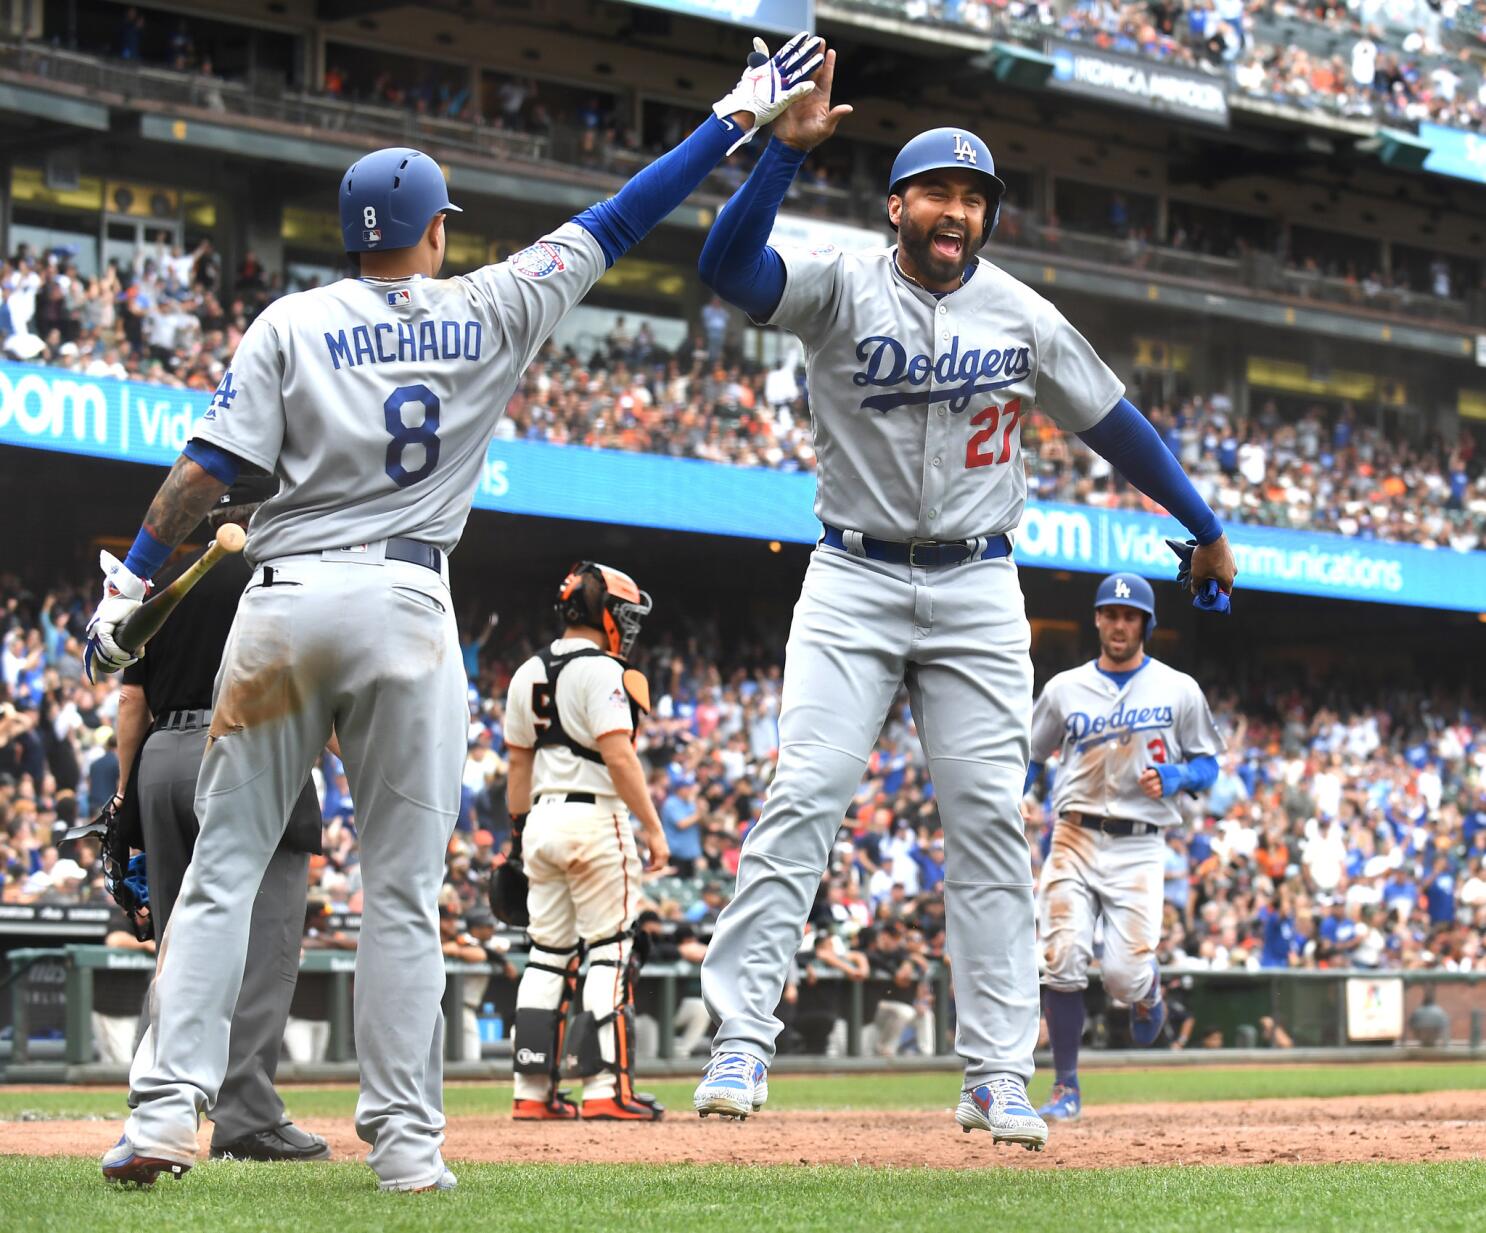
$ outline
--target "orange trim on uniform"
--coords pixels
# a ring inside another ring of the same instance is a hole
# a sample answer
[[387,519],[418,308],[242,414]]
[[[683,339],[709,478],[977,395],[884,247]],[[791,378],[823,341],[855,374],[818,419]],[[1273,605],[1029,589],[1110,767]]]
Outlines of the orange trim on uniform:
[[533,752],[536,747],[529,747],[518,745],[506,740],[505,744],[507,749],[525,752]]
[[621,734],[627,736],[632,735],[634,729],[628,728],[610,730],[599,734],[594,738],[595,742],[601,740],[610,735]]
[[[614,1021],[617,1079],[616,1088],[623,1102],[630,1100],[632,1085],[629,1081],[628,1045],[622,1016],[616,1016]],[[622,883],[622,896],[620,928],[624,928],[624,921],[630,919],[628,864],[623,848],[623,835],[620,815],[616,813],[612,815],[621,861]],[[616,1009],[621,1006],[626,987],[624,979],[625,967],[615,965],[615,986],[612,1001]]]

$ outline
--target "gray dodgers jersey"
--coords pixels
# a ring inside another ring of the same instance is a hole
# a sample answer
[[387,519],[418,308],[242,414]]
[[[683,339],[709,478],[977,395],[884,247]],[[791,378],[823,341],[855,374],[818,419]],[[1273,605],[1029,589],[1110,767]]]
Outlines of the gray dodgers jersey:
[[896,266],[896,247],[849,254],[831,247],[811,250],[778,249],[786,269],[786,289],[769,323],[790,330],[805,346],[817,462],[816,515],[825,523],[887,540],[962,539],[1014,530],[1021,518],[1027,491],[1019,441],[1021,419],[1036,404],[1067,432],[1082,432],[1100,421],[1124,395],[1124,385],[1050,302],[984,258],[966,284],[939,299],[906,278]]
[[275,301],[251,325],[193,435],[278,475],[282,487],[252,518],[246,552],[251,562],[404,536],[430,542],[447,552],[460,540],[492,434],[522,374],[565,313],[589,290],[607,267],[599,244],[581,227],[570,222],[505,262],[450,279],[346,280]]
[[1056,751],[1060,756],[1053,791],[1054,812],[1059,816],[1070,811],[1168,826],[1182,820],[1176,797],[1147,798],[1138,783],[1143,770],[1157,763],[1184,763],[1201,756],[1218,756],[1224,745],[1198,683],[1191,677],[1149,656],[1122,688],[1090,662],[1052,677],[1034,706],[1031,729],[1031,759],[1043,763]]

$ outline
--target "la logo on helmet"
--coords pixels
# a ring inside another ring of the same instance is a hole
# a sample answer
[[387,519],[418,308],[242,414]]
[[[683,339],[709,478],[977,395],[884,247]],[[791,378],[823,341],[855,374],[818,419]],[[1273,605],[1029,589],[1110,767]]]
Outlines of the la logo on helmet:
[[957,161],[967,161],[973,165],[977,164],[977,155],[975,147],[963,134],[954,133],[954,156]]
[[1122,580],[1117,580],[1114,590],[1114,594],[1116,598],[1128,598],[1132,594],[1131,589],[1127,583]]

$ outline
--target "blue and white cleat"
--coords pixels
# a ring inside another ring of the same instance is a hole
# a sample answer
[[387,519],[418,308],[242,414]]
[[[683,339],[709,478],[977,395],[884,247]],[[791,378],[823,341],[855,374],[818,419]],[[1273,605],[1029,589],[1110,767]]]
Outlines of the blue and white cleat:
[[979,1086],[963,1091],[955,1117],[966,1133],[976,1129],[989,1130],[997,1146],[1002,1142],[1016,1143],[1031,1151],[1042,1151],[1048,1139],[1048,1126],[1031,1106],[1023,1081],[1015,1076],[998,1076]]
[[1081,1100],[1079,1088],[1071,1085],[1055,1084],[1051,1092],[1049,1100],[1038,1111],[1038,1115],[1046,1121],[1057,1121],[1070,1122],[1077,1121],[1081,1115]]
[[100,1158],[104,1178],[111,1182],[144,1186],[152,1186],[160,1173],[165,1172],[178,1179],[192,1167],[193,1161],[173,1159],[139,1149],[125,1135]]
[[743,1119],[763,1106],[768,1096],[767,1069],[763,1063],[750,1055],[739,1053],[717,1054],[710,1062],[694,1094],[694,1107],[702,1118],[714,1113],[727,1118]]
[[1138,1046],[1147,1047],[1155,1043],[1160,1037],[1167,1018],[1167,1008],[1162,992],[1160,971],[1157,961],[1152,959],[1153,980],[1152,993],[1146,1000],[1134,1003],[1130,1006],[1130,1032],[1132,1040]]

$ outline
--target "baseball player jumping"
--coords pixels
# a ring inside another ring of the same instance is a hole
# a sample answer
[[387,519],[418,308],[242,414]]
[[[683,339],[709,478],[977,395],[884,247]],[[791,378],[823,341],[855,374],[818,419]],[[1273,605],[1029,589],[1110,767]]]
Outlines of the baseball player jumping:
[[994,230],[1004,189],[987,144],[965,129],[934,129],[910,140],[895,160],[887,188],[887,218],[899,233],[896,247],[847,254],[833,249],[779,252],[766,244],[779,206],[806,153],[828,137],[850,108],[830,104],[835,53],[828,53],[813,94],[781,118],[753,173],[718,216],[700,257],[703,280],[756,319],[791,330],[806,348],[823,534],[809,564],[787,647],[778,766],[762,816],[744,843],[735,897],[722,914],[702,970],[703,996],[719,1026],[711,1061],[693,1099],[698,1112],[744,1117],[761,1105],[780,1021],[773,1015],[827,856],[895,694],[905,681],[946,829],[947,912],[964,1083],[956,1120],[964,1127],[1039,1149],[1048,1132],[1025,1095],[1038,1028],[1038,974],[1030,859],[1018,810],[1027,765],[1031,698],[1030,632],[1011,550],[1026,493],[1018,426],[1035,403],[1183,521],[1197,542],[1189,568],[1193,586],[1231,588],[1236,568],[1220,524],[1092,347],[1047,301],[977,254]]
[[228,1026],[241,981],[253,897],[313,759],[335,727],[357,807],[365,903],[356,964],[355,1036],[362,1080],[355,1123],[383,1189],[444,1190],[457,1183],[442,1161],[443,970],[436,900],[458,804],[468,711],[446,559],[462,533],[494,428],[522,373],[557,324],[611,264],[686,198],[725,155],[814,87],[808,76],[822,60],[822,40],[802,33],[771,58],[760,54],[692,136],[634,177],[613,199],[598,203],[507,261],[458,278],[439,279],[451,202],[437,162],[413,149],[383,149],[354,162],[340,183],[343,241],[361,276],[275,301],[253,323],[123,562],[104,554],[105,596],[89,625],[88,671],[117,671],[133,660],[114,636],[156,572],[247,462],[276,474],[281,487],[252,520],[246,552],[254,571],[225,650],[195,802],[202,829],[161,956],[153,1047],[140,1050],[131,1072],[131,1117],[101,1165],[110,1180],[151,1183],[160,1172],[182,1175],[195,1161],[197,1116],[216,1100],[227,1059]]
[[1104,579],[1095,596],[1095,623],[1101,652],[1096,659],[1050,679],[1032,714],[1028,788],[1041,777],[1044,762],[1056,751],[1058,766],[1053,793],[1054,830],[1039,886],[1039,922],[1045,970],[1043,1000],[1055,1064],[1055,1087],[1039,1113],[1045,1118],[1074,1121],[1082,1111],[1076,1064],[1084,1025],[1084,997],[1097,917],[1104,921],[1101,973],[1107,995],[1130,1006],[1130,1032],[1135,1043],[1148,1046],[1158,1039],[1166,1017],[1157,958],[1164,899],[1164,828],[1180,822],[1177,794],[1203,790],[1215,781],[1223,743],[1197,681],[1146,654],[1143,645],[1157,625],[1151,585],[1137,575],[1119,572]]
[[[584,1120],[659,1120],[664,1109],[633,1089],[635,933],[640,867],[630,813],[642,824],[651,873],[664,869],[670,852],[634,746],[637,718],[650,707],[645,676],[625,662],[652,602],[627,574],[603,565],[583,561],[568,571],[555,603],[562,636],[520,666],[509,684],[505,732],[510,758],[508,802],[529,886],[527,904],[532,952],[517,991],[514,1045],[515,1096],[512,1115],[519,1120],[570,1120],[580,1111],[556,1086],[564,1057],[576,1060],[571,1069],[585,1081],[581,1114]],[[577,982],[581,941],[588,957],[582,1008],[569,1034],[564,1028]]]

